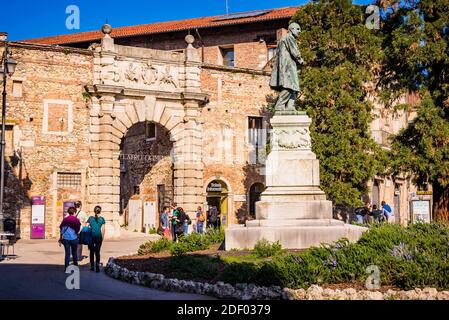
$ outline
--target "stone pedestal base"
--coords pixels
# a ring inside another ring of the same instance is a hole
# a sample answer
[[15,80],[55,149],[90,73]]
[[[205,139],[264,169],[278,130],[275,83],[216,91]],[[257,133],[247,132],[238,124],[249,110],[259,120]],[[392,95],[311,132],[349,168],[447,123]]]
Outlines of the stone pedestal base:
[[309,220],[281,220],[277,223],[271,220],[256,220],[249,222],[247,227],[238,225],[229,227],[226,231],[225,246],[225,250],[238,249],[252,249],[258,240],[265,239],[271,242],[280,241],[283,249],[305,249],[311,246],[318,246],[322,243],[331,243],[344,237],[353,242],[357,241],[366,228],[345,224],[341,221],[320,219],[311,219]]
[[302,249],[326,243],[332,243],[344,237],[352,241],[357,241],[366,228],[345,224],[341,221],[332,219],[332,202],[327,200],[325,194],[320,188],[319,162],[311,149],[311,142],[309,128],[311,120],[305,113],[290,112],[284,114],[276,115],[270,120],[273,128],[272,137],[272,147],[266,163],[266,184],[267,188],[261,195],[261,201],[256,203],[256,220],[247,222],[245,226],[231,226],[226,230],[225,243],[226,250],[237,249],[252,249],[258,240],[265,239],[271,242],[279,241],[284,249]]

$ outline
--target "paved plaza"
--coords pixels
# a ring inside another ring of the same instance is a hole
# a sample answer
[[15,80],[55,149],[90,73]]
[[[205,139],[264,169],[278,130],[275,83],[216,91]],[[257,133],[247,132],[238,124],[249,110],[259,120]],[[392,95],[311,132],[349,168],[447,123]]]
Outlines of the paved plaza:
[[[110,278],[102,272],[98,273],[89,271],[88,259],[84,259],[81,264],[80,290],[67,290],[65,284],[68,274],[63,273],[63,262],[64,252],[63,247],[59,247],[56,240],[21,240],[16,244],[15,251],[16,257],[0,261],[0,300],[9,299],[64,299],[108,300],[112,299],[125,300],[151,300],[155,299],[170,300],[197,300],[210,299],[209,297],[192,294],[168,292],[160,291],[130,284]],[[109,258],[127,254],[137,250],[138,246],[147,239],[156,236],[143,236],[137,233],[123,232],[120,240],[106,240],[103,246],[101,259],[104,267]],[[89,251],[85,247],[82,254],[87,255]]]

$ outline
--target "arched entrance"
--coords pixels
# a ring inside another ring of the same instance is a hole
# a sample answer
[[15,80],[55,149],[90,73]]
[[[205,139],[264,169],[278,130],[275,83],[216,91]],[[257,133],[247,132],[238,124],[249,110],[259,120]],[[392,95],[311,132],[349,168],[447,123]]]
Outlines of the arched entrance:
[[229,215],[229,192],[227,184],[221,180],[217,179],[212,181],[207,185],[206,192],[206,203],[207,205],[206,210],[210,210],[210,208],[215,207],[217,208],[220,215],[221,225],[226,226],[228,225]]
[[256,216],[255,207],[256,202],[260,200],[261,193],[265,190],[265,188],[264,184],[260,183],[255,183],[250,187],[249,194],[249,217],[255,219]]
[[122,139],[120,157],[120,205],[121,225],[126,224],[129,230],[142,231],[146,232],[159,226],[159,214],[164,206],[170,205],[173,201],[173,162],[171,156],[173,144],[170,140],[169,132],[163,127],[155,122],[146,121],[135,124],[130,128]]
[[[200,108],[207,102],[207,95],[200,91],[200,69],[201,61],[196,50],[191,43],[191,37],[187,38],[187,47],[184,52],[178,53],[154,50],[145,48],[129,47],[114,44],[114,39],[105,30],[101,45],[94,49],[94,84],[85,88],[90,98],[90,112],[89,141],[91,158],[89,164],[88,210],[92,211],[95,205],[100,205],[103,209],[102,213],[106,220],[106,237],[117,238],[120,234],[120,158],[122,139],[134,125],[143,122],[153,122],[164,128],[169,134],[173,147],[173,200],[193,217],[198,205],[202,205],[203,165],[201,157],[202,129],[199,119]],[[133,191],[137,193],[141,191],[136,185]],[[162,193],[164,188],[158,188]]]

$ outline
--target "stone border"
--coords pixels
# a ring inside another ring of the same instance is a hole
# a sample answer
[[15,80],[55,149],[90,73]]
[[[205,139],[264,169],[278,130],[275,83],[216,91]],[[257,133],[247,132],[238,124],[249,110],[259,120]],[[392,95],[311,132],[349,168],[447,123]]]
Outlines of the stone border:
[[122,267],[115,263],[115,258],[110,258],[104,270],[106,274],[115,279],[124,281],[130,283],[166,291],[190,293],[206,295],[222,299],[253,300],[449,300],[449,291],[442,291],[438,292],[435,288],[428,288],[405,291],[399,291],[389,290],[384,293],[378,291],[362,290],[358,290],[351,288],[341,290],[325,289],[317,285],[313,285],[306,290],[301,288],[297,290],[286,288],[282,289],[280,286],[262,287],[253,284],[239,283],[234,286],[220,282],[212,284],[187,280],[182,280],[167,278],[164,275],[147,272],[130,271],[126,268]]

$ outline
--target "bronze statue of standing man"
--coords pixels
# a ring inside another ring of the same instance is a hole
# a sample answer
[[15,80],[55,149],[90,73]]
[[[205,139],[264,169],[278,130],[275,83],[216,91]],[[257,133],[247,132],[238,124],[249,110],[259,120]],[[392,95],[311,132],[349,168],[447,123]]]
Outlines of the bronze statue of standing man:
[[296,111],[294,103],[299,90],[299,82],[297,65],[302,65],[304,62],[299,51],[296,40],[301,32],[300,26],[296,23],[291,23],[289,27],[288,33],[279,41],[276,52],[276,56],[270,80],[270,87],[275,90],[280,91],[278,99],[275,106],[275,111]]

